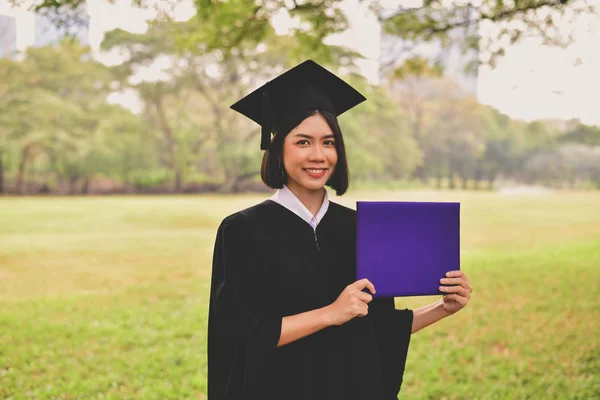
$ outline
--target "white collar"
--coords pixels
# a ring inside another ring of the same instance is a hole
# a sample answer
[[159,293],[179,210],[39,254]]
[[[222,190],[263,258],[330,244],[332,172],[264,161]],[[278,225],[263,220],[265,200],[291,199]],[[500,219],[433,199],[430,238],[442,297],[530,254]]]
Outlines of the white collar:
[[276,191],[276,193],[269,199],[283,206],[297,215],[314,228],[315,232],[318,225],[327,211],[329,206],[328,194],[326,189],[323,202],[318,212],[315,217],[312,214],[287,186],[283,184],[283,188]]

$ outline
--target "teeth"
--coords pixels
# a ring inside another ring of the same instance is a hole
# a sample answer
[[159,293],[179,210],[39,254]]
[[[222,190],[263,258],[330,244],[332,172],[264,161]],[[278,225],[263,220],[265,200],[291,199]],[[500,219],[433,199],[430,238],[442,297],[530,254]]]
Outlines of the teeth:
[[306,171],[308,171],[312,173],[320,173],[324,171],[324,169],[306,169]]

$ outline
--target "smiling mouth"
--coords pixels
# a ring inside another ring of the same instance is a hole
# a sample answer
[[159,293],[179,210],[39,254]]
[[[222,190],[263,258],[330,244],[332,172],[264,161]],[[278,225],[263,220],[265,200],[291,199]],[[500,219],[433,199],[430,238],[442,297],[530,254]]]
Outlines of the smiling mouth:
[[319,179],[325,176],[327,172],[328,169],[318,168],[316,169],[303,169],[303,170],[310,178]]
[[326,171],[328,170],[325,168],[321,168],[311,169],[303,168],[304,171],[314,174],[320,174]]

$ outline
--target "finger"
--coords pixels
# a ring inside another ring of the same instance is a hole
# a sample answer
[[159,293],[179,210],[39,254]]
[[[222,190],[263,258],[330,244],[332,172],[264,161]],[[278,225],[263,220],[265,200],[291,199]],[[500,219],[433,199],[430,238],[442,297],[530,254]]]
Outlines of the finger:
[[368,303],[372,301],[373,297],[367,293],[361,291],[357,291],[356,293],[358,298],[364,303]]
[[352,286],[357,289],[360,290],[365,289],[363,288],[368,288],[371,293],[375,295],[375,288],[373,284],[366,278],[357,281],[350,286]]
[[465,277],[464,273],[462,271],[458,270],[451,270],[453,271],[449,271],[446,273],[446,277],[451,278]]
[[360,309],[360,316],[364,316],[368,314],[368,305],[363,303],[363,305]]
[[461,285],[461,284],[466,281],[462,278],[444,278],[440,279],[440,281],[442,284],[449,285]]
[[466,275],[463,271],[457,270],[453,271],[450,271],[446,273],[446,276],[449,278],[462,278],[469,286],[470,288],[470,282]]
[[472,292],[472,288],[468,280],[467,280],[463,278],[443,278],[439,280],[441,281],[440,282],[445,285],[459,285],[463,287],[469,291],[470,292]]
[[469,293],[467,289],[466,289],[461,286],[440,286],[440,291],[447,293],[455,293],[463,297],[469,297]]
[[456,294],[449,294],[444,296],[445,298],[445,302],[452,301],[454,301],[458,303],[464,307],[467,303],[467,299],[463,297]]
[[358,314],[356,314],[358,315],[356,316],[360,318],[368,315],[368,311],[363,311],[365,312],[362,312]]
[[363,302],[361,306],[358,306],[352,310],[353,315],[356,317],[360,317],[364,316],[368,314],[368,307],[367,309],[365,302],[364,304]]

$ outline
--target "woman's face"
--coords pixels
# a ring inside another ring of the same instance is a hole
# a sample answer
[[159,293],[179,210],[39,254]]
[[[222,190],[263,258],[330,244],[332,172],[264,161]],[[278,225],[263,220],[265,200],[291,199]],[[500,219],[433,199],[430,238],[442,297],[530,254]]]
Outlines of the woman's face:
[[318,113],[307,118],[303,121],[286,136],[283,145],[283,155],[284,167],[288,177],[287,186],[291,189],[321,190],[331,177],[338,160],[333,133],[322,114]]

